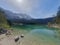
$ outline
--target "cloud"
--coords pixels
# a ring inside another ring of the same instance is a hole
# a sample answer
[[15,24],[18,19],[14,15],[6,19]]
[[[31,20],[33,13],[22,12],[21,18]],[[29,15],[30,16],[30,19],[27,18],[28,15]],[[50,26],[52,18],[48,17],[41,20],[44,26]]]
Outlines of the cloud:
[[60,0],[23,0],[23,2],[21,3],[16,0],[0,0],[0,6],[4,7],[5,8],[15,12],[26,13],[29,15],[30,15],[35,18],[40,18],[47,17],[51,16],[56,13],[57,9],[60,4]]
[[[22,11],[22,12],[27,12],[27,13],[32,12],[33,10],[38,7],[38,1],[37,0],[23,0],[23,2],[22,3],[19,3],[17,0],[9,0],[7,1],[9,6],[13,7],[15,10]],[[16,8],[16,9],[15,8]]]

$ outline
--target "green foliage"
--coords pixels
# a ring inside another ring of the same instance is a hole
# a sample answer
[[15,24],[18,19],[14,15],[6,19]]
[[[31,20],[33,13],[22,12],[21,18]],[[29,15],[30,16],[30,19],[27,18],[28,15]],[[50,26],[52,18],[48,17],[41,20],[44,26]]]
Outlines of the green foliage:
[[9,26],[5,17],[5,14],[3,10],[2,9],[1,7],[0,9],[0,27],[6,28],[10,27]]
[[60,24],[60,8],[59,6],[56,18],[56,23],[59,24]]

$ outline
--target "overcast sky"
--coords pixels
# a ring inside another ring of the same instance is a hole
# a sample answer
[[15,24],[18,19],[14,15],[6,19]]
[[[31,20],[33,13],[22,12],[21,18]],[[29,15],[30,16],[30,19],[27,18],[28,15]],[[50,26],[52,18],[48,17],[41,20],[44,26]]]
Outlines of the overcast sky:
[[2,7],[6,9],[14,12],[25,13],[29,15],[34,18],[44,18],[51,17],[55,14],[56,14],[57,11],[59,6],[60,6],[60,0],[0,0],[0,7]]

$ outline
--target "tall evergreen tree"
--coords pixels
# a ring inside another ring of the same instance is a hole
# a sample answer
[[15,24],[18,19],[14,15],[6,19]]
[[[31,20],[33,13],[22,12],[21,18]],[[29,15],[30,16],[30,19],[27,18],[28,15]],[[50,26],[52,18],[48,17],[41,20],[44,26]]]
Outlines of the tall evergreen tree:
[[60,8],[59,6],[57,13],[56,19],[56,23],[58,23],[59,25],[60,21]]

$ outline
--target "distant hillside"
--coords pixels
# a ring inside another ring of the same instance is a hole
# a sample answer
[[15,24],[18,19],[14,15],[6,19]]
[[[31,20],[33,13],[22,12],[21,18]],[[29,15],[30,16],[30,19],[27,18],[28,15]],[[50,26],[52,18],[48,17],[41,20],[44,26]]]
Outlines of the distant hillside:
[[5,13],[2,9],[1,7],[0,10],[0,27],[8,27],[8,25],[7,21],[5,17]]
[[10,11],[2,9],[3,10],[5,14],[4,15],[7,19],[9,23],[10,24],[17,23],[17,24],[21,23],[26,24],[48,24],[48,22],[52,22],[54,18],[54,17],[47,18],[43,19],[35,19],[30,16],[26,14],[20,13],[14,13]]
[[36,24],[45,25],[49,23],[47,22],[53,22],[53,19],[56,17],[51,17],[51,18],[39,19],[33,19],[29,20],[23,19],[17,19],[9,20],[13,23],[14,23],[21,24],[19,23],[28,24]]
[[48,22],[53,22],[53,21],[55,17],[50,17],[50,18],[38,19],[32,19],[31,21],[32,23],[43,24],[48,24]]

